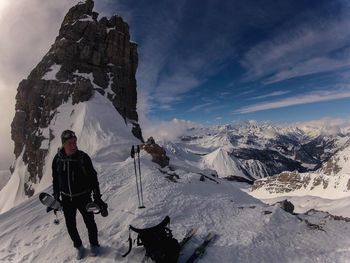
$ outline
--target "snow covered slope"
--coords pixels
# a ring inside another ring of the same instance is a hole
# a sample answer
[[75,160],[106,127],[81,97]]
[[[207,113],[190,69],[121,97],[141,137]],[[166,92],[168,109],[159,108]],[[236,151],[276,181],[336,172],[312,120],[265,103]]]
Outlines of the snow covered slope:
[[334,155],[326,162],[321,166],[323,167],[319,169],[319,172],[324,173],[329,175],[333,175],[346,173],[350,173],[350,140],[348,140],[346,144]]
[[0,190],[6,185],[9,179],[11,174],[9,170],[0,170]]
[[273,204],[279,201],[287,199],[293,203],[296,213],[303,213],[311,209],[316,209],[328,212],[334,215],[350,217],[350,173],[346,173],[334,175],[328,175],[320,173],[307,173],[285,172],[284,173],[255,181],[253,187],[246,191],[251,195],[259,199],[268,204]]
[[[125,258],[120,257],[127,250],[128,224],[140,227],[147,227],[157,224],[168,214],[171,218],[171,228],[175,237],[179,240],[190,226],[198,225],[199,229],[194,239],[188,245],[179,261],[181,263],[188,257],[195,247],[209,231],[214,231],[220,236],[207,250],[206,254],[200,261],[204,263],[221,262],[250,262],[345,262],[350,256],[350,229],[345,221],[331,219],[325,214],[306,215],[299,218],[285,212],[277,207],[266,205],[243,192],[231,182],[221,179],[219,184],[209,181],[199,181],[200,175],[180,168],[174,171],[179,177],[176,183],[169,180],[158,170],[158,166],[150,161],[150,157],[143,152],[141,156],[144,196],[146,209],[138,210],[133,163],[129,157],[122,160],[112,152],[109,146],[105,145],[99,152],[104,158],[98,153],[94,155],[93,161],[98,171],[103,197],[109,205],[111,214],[106,218],[96,216],[103,253],[98,259],[89,257],[79,262],[141,262],[145,251],[141,248],[133,248],[132,252]],[[45,209],[39,202],[36,195],[22,204],[0,216],[0,261],[7,262],[73,262],[74,252],[62,219],[60,225],[53,225],[54,214],[46,214]],[[78,225],[84,244],[88,243],[88,237],[80,216],[78,216]],[[58,218],[63,219],[61,213]]]
[[[131,133],[131,127],[117,114],[112,104],[97,92],[92,100],[74,105],[69,101],[58,109],[59,113],[51,122],[49,130],[41,131],[48,136],[54,135],[56,139],[42,143],[42,147],[49,149],[44,177],[40,184],[35,186],[36,194],[29,199],[25,199],[19,186],[25,176],[23,163],[18,161],[14,175],[0,194],[1,210],[6,212],[0,213],[0,262],[74,262],[74,249],[67,233],[62,214],[58,214],[61,222],[58,226],[53,224],[54,215],[46,212],[44,207],[39,203],[38,196],[39,191],[50,191],[51,180],[50,163],[60,144],[60,132],[67,128],[75,130],[78,136],[78,147],[90,154],[98,175],[103,198],[109,205],[109,217],[96,216],[102,250],[102,254],[98,259],[89,257],[79,262],[141,262],[144,254],[144,249],[135,247],[126,259],[121,256],[128,249],[129,223],[139,228],[152,226],[158,223],[168,214],[171,218],[171,228],[178,241],[191,226],[198,225],[199,229],[196,235],[183,252],[178,263],[183,263],[208,232],[213,231],[218,234],[217,240],[209,247],[205,256],[200,261],[204,263],[221,262],[259,263],[264,262],[346,262],[350,257],[350,224],[348,219],[333,217],[325,213],[315,212],[297,216],[287,213],[276,206],[270,206],[249,195],[240,189],[237,184],[220,178],[209,180],[201,175],[203,168],[217,169],[223,173],[229,173],[233,171],[219,170],[228,163],[231,167],[238,163],[227,152],[228,148],[207,147],[191,143],[167,144],[167,150],[171,158],[172,174],[177,176],[169,177],[169,173],[159,169],[158,165],[151,162],[151,156],[142,151],[141,156],[142,177],[145,209],[138,209],[133,160],[129,157],[131,145],[140,143]],[[88,237],[82,218],[78,215],[78,228],[85,245],[88,246]],[[345,188],[345,176],[338,184]],[[318,187],[322,187],[322,181]]]
[[219,176],[227,177],[232,176],[237,176],[245,178],[246,176],[240,167],[240,162],[235,158],[230,156],[228,152],[221,148],[218,148],[218,149],[209,154],[205,155],[202,159],[203,167],[212,169],[216,171]]
[[[33,185],[36,194],[52,184],[51,169],[52,159],[61,145],[60,136],[61,132],[66,129],[71,129],[76,132],[78,139],[78,147],[99,160],[108,158],[112,155],[115,161],[125,160],[130,152],[129,146],[140,142],[131,134],[132,125],[126,124],[124,120],[117,112],[111,102],[95,91],[93,98],[86,102],[73,105],[71,100],[59,107],[55,116],[47,129],[41,131],[46,136],[47,140],[42,143],[41,147],[50,150],[45,161],[44,174],[42,179],[38,185]],[[22,158],[17,158],[14,172],[6,186],[0,192],[0,214],[27,199],[23,190],[24,180],[28,175],[25,168]],[[49,142],[49,136],[54,136],[54,139]]]
[[278,175],[266,178],[260,179],[254,182],[251,193],[254,196],[258,198],[272,198],[284,196],[313,196],[330,199],[338,199],[350,196],[350,174],[343,174],[336,176],[330,176],[322,174],[310,173],[285,172]]

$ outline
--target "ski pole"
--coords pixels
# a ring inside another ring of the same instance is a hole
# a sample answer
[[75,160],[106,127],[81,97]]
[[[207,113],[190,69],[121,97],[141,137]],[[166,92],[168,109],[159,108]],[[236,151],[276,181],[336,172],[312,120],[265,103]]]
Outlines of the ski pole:
[[138,184],[137,175],[137,171],[135,157],[135,152],[134,145],[132,145],[131,152],[131,157],[133,158],[134,166],[135,174],[136,184],[138,199],[139,205],[139,209],[141,205],[140,196]]
[[140,160],[140,147],[141,146],[137,145],[137,154],[138,160],[139,176],[140,184],[141,200],[141,206],[138,208],[145,208],[143,200],[143,193],[142,186],[141,175]]

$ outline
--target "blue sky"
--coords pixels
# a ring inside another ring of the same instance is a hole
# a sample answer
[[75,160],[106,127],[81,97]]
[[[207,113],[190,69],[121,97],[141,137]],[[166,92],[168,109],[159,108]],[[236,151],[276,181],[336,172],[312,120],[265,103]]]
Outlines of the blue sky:
[[[132,39],[138,43],[139,65],[137,73],[138,87],[138,110],[141,126],[158,130],[168,127],[174,131],[180,124],[193,125],[187,120],[207,124],[227,123],[254,119],[259,121],[286,122],[306,121],[324,119],[322,123],[341,118],[350,120],[350,0],[302,0],[259,0],[176,0],[95,0],[95,9],[102,15],[119,14],[129,23]],[[3,109],[0,113],[0,135],[2,139],[0,153],[0,168],[9,166],[11,161],[8,153],[13,153],[13,143],[11,139],[10,126],[14,115],[16,90],[20,81],[27,76],[36,64],[40,61],[54,41],[64,16],[70,7],[80,0],[43,1],[39,0],[0,0],[0,34],[6,36],[0,42],[0,103]]]
[[139,44],[139,66],[137,76],[139,92],[140,110],[147,112],[148,117],[166,120],[177,118],[199,122],[220,123],[250,119],[284,122],[304,121],[326,117],[349,117],[350,110],[350,1],[279,1],[259,0],[244,1],[184,0],[142,1],[118,0],[102,6],[103,10],[112,10],[123,16],[130,26],[132,39]]

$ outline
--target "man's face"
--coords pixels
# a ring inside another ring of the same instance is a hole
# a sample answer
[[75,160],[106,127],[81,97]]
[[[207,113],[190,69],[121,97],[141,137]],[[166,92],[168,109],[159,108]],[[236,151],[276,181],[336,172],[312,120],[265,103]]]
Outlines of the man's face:
[[71,138],[69,139],[65,142],[63,146],[66,154],[67,156],[74,155],[72,154],[76,153],[77,149],[77,139],[75,138]]

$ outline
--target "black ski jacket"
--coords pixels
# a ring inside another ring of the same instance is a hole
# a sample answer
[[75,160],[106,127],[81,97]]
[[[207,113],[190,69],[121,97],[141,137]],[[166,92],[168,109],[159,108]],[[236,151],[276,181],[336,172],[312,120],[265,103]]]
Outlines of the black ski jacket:
[[67,156],[62,147],[56,155],[53,160],[52,166],[53,186],[53,196],[57,199],[61,196],[59,195],[66,196],[73,198],[84,194],[93,192],[94,199],[100,199],[101,196],[99,187],[99,183],[97,177],[97,173],[93,167],[92,162],[90,158],[85,152],[78,150],[75,154],[71,156]]

